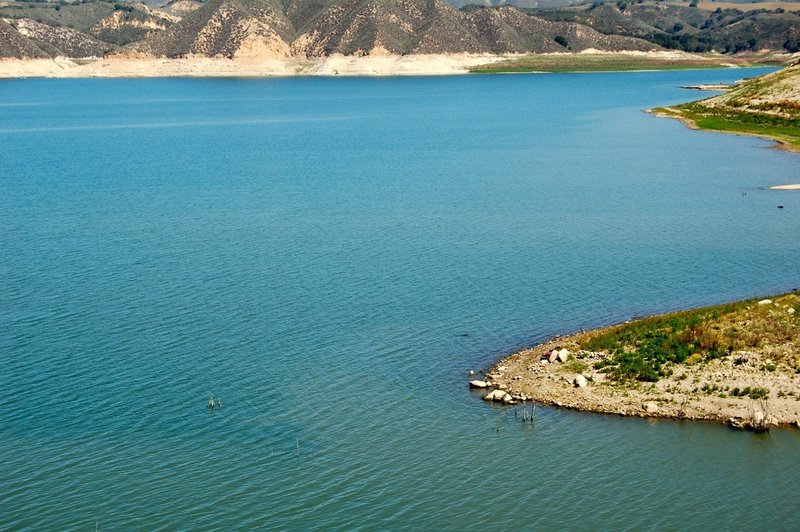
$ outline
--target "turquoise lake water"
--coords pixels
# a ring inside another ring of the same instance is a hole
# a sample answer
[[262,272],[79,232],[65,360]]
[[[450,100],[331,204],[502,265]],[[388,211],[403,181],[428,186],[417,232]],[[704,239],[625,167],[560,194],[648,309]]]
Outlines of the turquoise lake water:
[[[764,70],[733,70],[675,72],[361,79],[0,80],[0,529],[227,529],[235,526],[286,529],[753,529],[800,529],[800,431],[774,430],[764,437],[703,423],[661,422],[538,408],[535,426],[524,425],[467,389],[467,370],[486,368],[499,357],[554,335],[652,313],[786,291],[800,286],[800,193],[765,190],[768,185],[800,182],[800,158],[758,139],[691,131],[675,121],[652,117],[641,110],[705,96],[678,86],[735,80]],[[225,405],[212,413],[205,406],[211,394]]]

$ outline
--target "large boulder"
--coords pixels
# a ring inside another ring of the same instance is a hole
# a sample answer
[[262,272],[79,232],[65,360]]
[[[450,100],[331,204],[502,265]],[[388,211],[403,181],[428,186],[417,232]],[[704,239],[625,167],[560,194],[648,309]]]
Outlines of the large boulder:
[[505,395],[505,392],[501,390],[493,390],[486,395],[484,396],[484,400],[491,401],[498,401],[502,400],[503,395]]
[[576,388],[581,388],[586,387],[588,383],[586,378],[582,375],[576,375],[573,380],[573,383]]
[[479,380],[470,380],[469,383],[470,388],[486,388],[490,386],[487,382]]
[[570,353],[566,348],[559,350],[557,356],[557,360],[562,363],[565,363],[569,359]]
[[512,396],[506,392],[502,390],[497,389],[484,396],[484,400],[498,402],[502,402],[506,404],[513,402],[514,400]]

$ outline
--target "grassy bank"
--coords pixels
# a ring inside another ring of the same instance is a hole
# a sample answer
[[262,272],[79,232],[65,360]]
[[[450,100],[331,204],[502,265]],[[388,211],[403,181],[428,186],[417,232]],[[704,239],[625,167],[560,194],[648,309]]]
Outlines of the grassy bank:
[[549,341],[506,357],[485,375],[490,387],[505,391],[513,401],[529,401],[586,411],[632,416],[703,420],[725,423],[735,427],[764,431],[775,425],[800,427],[800,293],[794,292],[759,300],[754,299],[651,317],[600,329],[556,337]]
[[765,137],[779,141],[789,149],[800,152],[800,66],[796,65],[770,74],[742,82],[725,95],[671,107],[651,110],[654,114],[681,119],[695,128],[724,132],[745,134]]
[[723,108],[715,108],[706,106],[701,103],[694,102],[670,108],[659,108],[652,111],[658,115],[682,119],[698,129],[759,136],[779,141],[786,147],[795,151],[800,151],[800,121],[796,118],[792,118],[762,113],[756,113]]
[[[604,330],[581,341],[580,346],[584,350],[607,352],[610,356],[595,365],[595,369],[601,369],[614,380],[620,382],[638,381],[657,382],[660,378],[672,375],[675,368],[681,365],[705,364],[713,360],[730,356],[735,352],[770,348],[772,361],[765,369],[773,371],[779,363],[800,374],[800,296],[791,293],[771,298],[771,302],[759,304],[757,300],[749,300],[648,318]],[[759,395],[755,390],[744,395]]]
[[600,53],[596,54],[548,54],[530,55],[472,68],[469,72],[482,74],[493,73],[497,74],[504,73],[544,72],[556,73],[561,72],[593,72],[616,71],[668,70],[723,68],[733,66],[756,66],[777,65],[781,62],[770,56],[737,57],[714,55],[687,55],[683,57],[676,54],[637,54],[615,53]]

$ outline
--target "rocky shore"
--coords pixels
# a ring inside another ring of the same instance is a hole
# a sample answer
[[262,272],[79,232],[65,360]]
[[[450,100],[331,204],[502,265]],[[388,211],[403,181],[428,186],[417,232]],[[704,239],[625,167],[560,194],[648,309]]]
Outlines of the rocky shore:
[[748,340],[748,348],[724,350],[724,356],[703,359],[698,351],[684,362],[666,365],[663,376],[652,382],[620,378],[613,370],[611,351],[586,349],[591,340],[610,333],[615,334],[622,328],[635,326],[637,322],[555,338],[538,346],[518,352],[502,360],[482,377],[473,375],[470,387],[488,389],[485,399],[510,404],[525,401],[591,412],[641,417],[711,421],[750,430],[767,430],[773,426],[800,426],[800,374],[797,344],[800,339],[800,324],[796,312],[800,297],[790,294],[776,298],[750,302],[718,323],[705,325],[724,336],[723,329],[745,338],[747,326],[766,321],[780,322],[783,335],[758,342]]

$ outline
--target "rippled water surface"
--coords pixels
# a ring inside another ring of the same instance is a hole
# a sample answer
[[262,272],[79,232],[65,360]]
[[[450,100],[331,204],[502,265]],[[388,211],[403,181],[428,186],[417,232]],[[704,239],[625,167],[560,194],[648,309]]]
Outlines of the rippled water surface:
[[[800,182],[799,156],[767,148],[764,140],[689,131],[676,121],[653,118],[640,110],[699,97],[679,85],[734,80],[760,71],[720,70],[655,73],[368,79],[1,80],[0,90],[0,528],[48,529],[307,528],[657,528],[800,529],[800,433],[781,429],[762,437],[705,424],[646,421],[539,408],[535,427],[524,426],[466,389],[467,369],[485,368],[501,355],[556,334],[661,311],[789,290],[800,285],[800,193],[765,190],[771,184]],[[205,407],[211,394],[225,405],[211,414]]]

